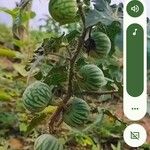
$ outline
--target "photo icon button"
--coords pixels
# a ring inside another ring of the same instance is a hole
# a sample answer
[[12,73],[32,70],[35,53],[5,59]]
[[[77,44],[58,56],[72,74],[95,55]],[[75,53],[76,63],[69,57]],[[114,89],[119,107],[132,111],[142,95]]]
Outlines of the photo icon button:
[[131,124],[133,125],[129,125],[125,130],[124,133],[123,137],[124,135],[124,140],[126,143],[128,145],[132,147],[138,147],[142,145],[146,142],[147,136],[147,134],[143,126],[142,126],[138,124]]

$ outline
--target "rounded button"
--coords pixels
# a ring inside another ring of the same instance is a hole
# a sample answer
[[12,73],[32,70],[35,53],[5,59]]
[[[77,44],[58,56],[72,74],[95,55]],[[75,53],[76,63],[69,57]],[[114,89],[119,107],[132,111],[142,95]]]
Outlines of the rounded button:
[[136,0],[134,0],[130,2],[127,4],[127,10],[128,14],[132,17],[137,17],[141,16],[144,10],[144,6],[143,5],[140,1]]
[[142,126],[138,124],[131,124],[133,125],[129,125],[124,131],[124,133],[123,137],[124,135],[124,140],[126,143],[127,144],[132,147],[138,147],[142,145],[146,142],[147,136],[147,134],[143,126]]
[[[127,91],[130,96],[136,97],[141,96],[144,90],[144,31],[142,26],[138,24],[135,23],[128,26],[126,33],[126,79],[127,77],[126,82]],[[136,58],[135,56],[136,54]]]

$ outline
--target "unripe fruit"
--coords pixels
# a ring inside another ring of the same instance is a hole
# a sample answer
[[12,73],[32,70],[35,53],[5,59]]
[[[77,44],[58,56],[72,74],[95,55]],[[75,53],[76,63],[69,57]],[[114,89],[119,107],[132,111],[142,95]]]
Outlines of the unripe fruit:
[[27,87],[23,94],[22,100],[23,98],[23,103],[26,109],[32,112],[39,112],[46,108],[52,101],[52,91],[51,91],[52,89],[46,84],[39,81],[37,81],[33,83]]
[[90,110],[90,109],[87,103],[83,100],[79,98],[75,98],[70,101],[72,102],[70,102],[68,107],[65,111],[63,117],[64,122],[70,126],[74,127],[78,127],[82,125],[84,125],[84,124],[87,120],[89,116]]
[[72,23],[78,20],[77,13],[77,11],[78,9],[76,0],[50,0],[49,5],[49,12],[53,19],[60,23],[61,25],[65,24]]
[[44,134],[40,136],[35,140],[34,146],[34,150],[63,150],[63,148],[62,144],[59,143],[57,139],[53,136],[49,134]]
[[91,36],[92,40],[94,40],[95,44],[95,49],[91,50],[89,54],[91,55],[89,56],[96,57],[101,57],[108,56],[106,55],[110,52],[111,48],[111,42],[108,36],[105,34],[101,32],[93,32]]
[[103,86],[107,84],[107,82],[104,76],[103,72],[100,68],[93,64],[88,64],[90,65],[86,65],[82,67],[81,68],[78,73],[77,78],[79,85],[82,89],[92,91],[96,91],[98,90]]

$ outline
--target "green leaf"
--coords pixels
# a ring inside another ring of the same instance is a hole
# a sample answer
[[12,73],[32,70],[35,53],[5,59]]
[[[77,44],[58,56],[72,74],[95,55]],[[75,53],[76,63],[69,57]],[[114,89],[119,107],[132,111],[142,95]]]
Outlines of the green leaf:
[[[21,25],[22,21],[22,18],[20,10],[14,19],[13,17],[13,24],[15,28],[19,27]],[[14,29],[13,28],[13,30],[14,30]]]
[[64,32],[62,35],[58,37],[59,36],[55,37],[47,38],[43,40],[42,46],[46,52],[48,55],[48,53],[53,51],[54,52],[58,52],[58,51],[62,45],[62,44],[64,37]]
[[19,127],[20,132],[26,132],[27,130],[27,124],[25,123],[21,123],[20,122]]
[[122,29],[121,33],[117,34],[115,38],[115,45],[118,49],[119,48],[120,51],[123,51],[123,31]]
[[95,9],[89,10],[86,15],[86,21],[85,19],[86,25],[86,27],[89,27],[95,25],[100,22],[103,24],[108,25],[109,25],[114,21],[119,21],[121,22],[123,15],[122,10],[121,12],[119,8],[123,5],[116,5],[116,7],[114,8],[110,6],[110,2],[112,1],[108,0],[92,0],[93,4]]
[[115,146],[112,144],[111,143],[112,150],[121,150],[122,149],[121,144],[122,143],[118,142],[117,146]]
[[0,57],[4,57],[13,58],[21,58],[22,56],[20,53],[9,49],[4,48],[0,48]]
[[113,12],[114,12],[116,17],[120,18],[122,21],[123,17],[123,11],[124,7],[123,9],[123,3],[119,3],[118,5],[116,4],[111,5],[110,7],[111,7]]
[[110,5],[111,1],[111,0],[104,0],[107,1]]
[[117,66],[111,65],[109,67],[109,73],[111,77],[111,79],[116,80],[118,82],[122,82],[123,80],[123,74],[122,69]]
[[7,150],[2,146],[0,146],[0,150]]
[[24,68],[25,67],[21,64],[15,63],[17,64],[13,64],[14,69],[21,75],[24,77],[27,77],[28,74]]
[[150,144],[148,143],[146,143],[141,146],[142,149],[140,150],[148,150],[150,148]]
[[0,90],[0,101],[9,101],[13,98],[7,93],[9,92],[7,92]]
[[88,63],[84,57],[81,57],[77,60],[76,65],[77,70],[78,70],[83,66],[88,64]]
[[77,142],[78,143],[83,146],[87,146],[90,145],[90,146],[94,145],[94,141],[93,140],[90,136],[82,134],[76,134],[75,139]]
[[15,114],[8,112],[0,112],[0,123],[1,129],[3,127],[15,125],[18,121],[17,116]]
[[10,15],[11,15],[12,18],[14,18],[18,15],[19,11],[19,8],[16,8],[12,10],[10,9],[4,8],[0,8],[0,12],[4,12]]
[[11,9],[4,8],[0,8],[0,12],[4,12],[10,15],[11,15],[11,16],[14,20],[16,25],[17,24],[20,22],[23,23],[29,20],[34,18],[36,15],[36,13],[32,11],[30,12],[25,11],[21,11],[20,8],[16,8],[11,10]]
[[30,123],[27,127],[26,133],[28,134],[29,133],[36,127],[40,124],[42,124],[40,123],[46,119],[46,117],[47,117],[53,112],[55,111],[55,107],[50,106],[46,108],[42,111],[42,112],[38,114],[32,119]]
[[111,10],[108,2],[110,1],[108,0],[92,0],[93,4],[96,10],[97,9],[99,11],[104,11],[109,13],[110,11],[111,13]]
[[118,93],[122,98],[123,94],[123,84],[124,83],[115,81],[113,82],[117,85],[118,89]]
[[42,64],[41,64],[40,68],[40,72],[41,72],[43,77],[47,77],[45,76],[47,75],[50,70],[51,72],[52,67],[53,68],[52,64],[48,64],[44,63]]
[[82,131],[85,133],[87,133],[93,131],[93,129],[97,128],[97,125],[99,128],[101,123],[102,123],[104,116],[103,112],[99,113],[101,114],[98,114],[94,122],[88,126]]
[[21,48],[21,47],[25,47],[26,45],[26,43],[22,40],[13,39],[12,42],[13,44]]
[[22,16],[21,20],[22,18],[22,23],[24,23],[30,20],[31,19],[33,19],[36,15],[36,13],[32,11],[30,12],[25,11],[23,12],[22,13],[21,18]]
[[45,113],[41,113],[41,114],[36,115],[31,121],[30,123],[27,127],[26,133],[28,134],[30,132],[37,126],[40,124],[41,124],[41,122],[45,120],[47,116]]
[[60,85],[61,83],[66,81],[67,77],[67,68],[64,66],[56,66],[58,65],[55,66],[52,68],[44,79],[44,83],[48,84],[49,85]]
[[22,25],[27,22],[31,19],[32,19],[37,15],[33,12],[21,11],[20,12],[19,11],[17,15],[14,19],[14,23],[17,27],[21,25]]
[[114,20],[114,19],[107,14],[108,13],[97,11],[99,10],[94,9],[93,10],[89,10],[87,14],[86,15],[86,23],[85,21],[86,27],[90,27],[94,25],[95,25],[100,22],[107,25],[111,24]]
[[79,37],[80,36],[80,32],[76,30],[73,30],[73,31],[66,35],[65,37],[68,41],[70,43],[73,39],[74,41],[75,37]]
[[84,0],[82,1],[86,4],[84,5],[90,6],[90,0]]

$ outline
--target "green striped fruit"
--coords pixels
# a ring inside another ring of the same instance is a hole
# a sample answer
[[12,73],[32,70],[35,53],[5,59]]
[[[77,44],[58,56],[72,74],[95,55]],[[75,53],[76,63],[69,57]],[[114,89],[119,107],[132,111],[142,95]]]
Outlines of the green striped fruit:
[[75,22],[76,20],[77,22],[77,9],[78,11],[76,0],[50,0],[49,5],[49,12],[53,19],[60,23],[61,25]]
[[90,109],[87,103],[83,100],[79,98],[75,98],[70,101],[72,102],[70,102],[68,107],[64,113],[63,118],[64,122],[70,126],[75,127],[79,127],[80,125],[84,125],[84,124],[87,120],[89,116],[90,112]]
[[52,89],[46,84],[39,81],[37,81],[33,83],[27,87],[23,94],[23,102],[26,109],[32,112],[39,112],[46,108],[52,101],[52,91],[51,91]]
[[108,36],[105,34],[101,32],[93,32],[91,36],[92,40],[93,39],[95,43],[95,49],[91,51],[90,52],[89,54],[91,54],[89,55],[95,58],[107,56],[111,49],[111,42]]
[[103,72],[100,68],[95,65],[91,64],[87,65],[86,65],[82,67],[81,68],[78,73],[77,78],[78,82],[80,87],[85,90],[96,91],[98,90],[103,86],[107,84],[107,82],[104,76]]
[[35,140],[34,146],[34,150],[63,150],[63,145],[59,143],[57,139],[53,136],[49,134],[44,134],[40,136]]

